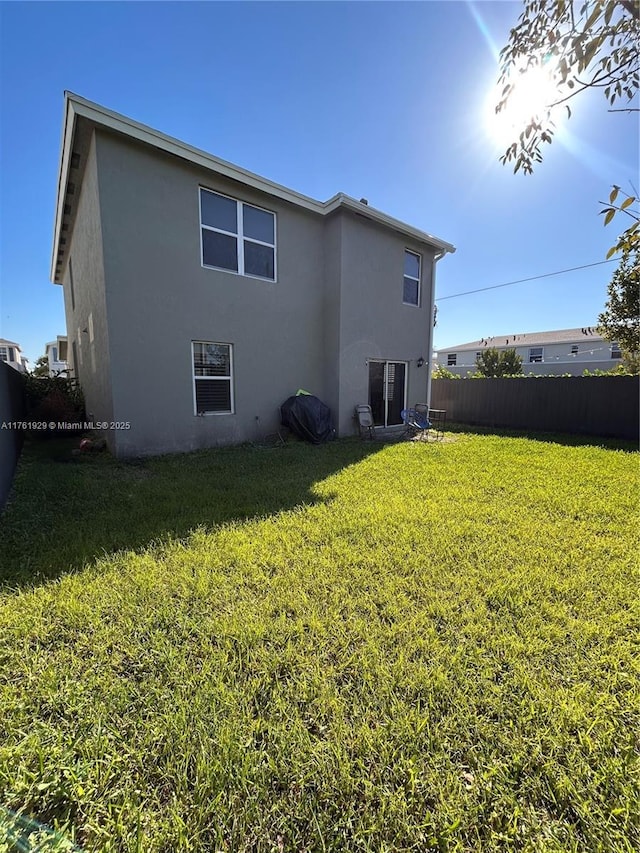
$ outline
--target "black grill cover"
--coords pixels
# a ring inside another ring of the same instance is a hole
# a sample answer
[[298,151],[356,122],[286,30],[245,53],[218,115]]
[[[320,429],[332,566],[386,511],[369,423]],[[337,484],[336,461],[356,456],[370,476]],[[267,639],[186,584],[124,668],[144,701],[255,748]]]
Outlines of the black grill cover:
[[335,438],[335,431],[330,410],[323,402],[313,395],[302,394],[289,397],[281,406],[281,423],[301,438],[314,444],[320,444]]

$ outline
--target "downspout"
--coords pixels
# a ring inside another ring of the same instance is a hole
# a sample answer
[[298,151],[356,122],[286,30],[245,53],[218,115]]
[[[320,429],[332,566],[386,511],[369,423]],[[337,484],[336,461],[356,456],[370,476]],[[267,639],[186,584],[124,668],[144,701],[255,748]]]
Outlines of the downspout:
[[427,406],[431,409],[431,394],[433,346],[434,324],[435,296],[436,265],[439,260],[443,258],[448,250],[444,249],[435,254],[431,268],[431,290],[429,321],[429,326],[427,338],[427,356],[426,360],[427,374],[427,391],[426,398]]

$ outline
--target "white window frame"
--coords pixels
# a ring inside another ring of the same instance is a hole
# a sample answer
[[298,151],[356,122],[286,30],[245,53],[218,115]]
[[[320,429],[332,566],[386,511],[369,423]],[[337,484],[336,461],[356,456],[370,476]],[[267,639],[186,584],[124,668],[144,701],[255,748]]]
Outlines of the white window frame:
[[[198,186],[198,203],[200,223],[200,260],[202,268],[219,270],[227,273],[269,282],[277,283],[277,213],[253,203],[240,200],[204,186]],[[207,230],[235,238],[237,242],[237,271],[204,263],[202,231]],[[202,206],[201,201],[203,192],[207,192],[232,201],[236,204],[236,221],[237,233],[229,232],[225,230],[204,224],[202,220]],[[244,272],[244,246],[245,242],[266,246],[273,249],[274,255],[274,274],[273,279]],[[241,211],[244,205],[260,210],[273,216],[274,224],[274,240],[273,244],[250,237],[245,237],[243,229],[244,218]]]
[[[412,255],[418,259],[418,276],[417,280],[414,276],[409,276],[404,273],[404,263],[403,266],[403,304],[416,308],[419,308],[421,304],[421,285],[422,263],[422,256],[418,253],[405,247],[404,251],[403,260],[405,255],[408,254]],[[404,280],[407,279],[417,282],[417,303],[410,302],[406,302],[404,298]]]
[[7,363],[9,362],[9,350],[8,346],[0,345],[0,361]]
[[[530,347],[528,353],[528,363],[544,363],[544,347],[541,347]],[[531,356],[534,351],[539,351],[540,355]]]
[[[190,347],[191,353],[191,363],[192,383],[194,414],[198,417],[221,416],[235,414],[235,406],[234,383],[233,344],[224,342],[197,340],[193,340]],[[229,376],[202,377],[197,377],[195,373],[195,353],[194,346],[197,344],[221,346],[225,346],[229,348]],[[229,381],[230,387],[230,410],[222,411],[198,412],[196,392],[196,380],[201,381]]]
[[457,366],[457,353],[447,353],[447,367],[453,366]]
[[575,344],[571,346],[571,350],[570,354],[573,355],[577,355],[579,352],[579,346],[576,344]]

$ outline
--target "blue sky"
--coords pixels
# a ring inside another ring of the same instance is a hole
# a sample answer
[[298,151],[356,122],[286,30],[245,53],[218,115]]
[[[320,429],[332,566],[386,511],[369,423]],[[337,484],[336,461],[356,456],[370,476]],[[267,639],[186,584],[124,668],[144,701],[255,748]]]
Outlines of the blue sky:
[[452,294],[604,260],[617,235],[615,222],[606,229],[598,212],[613,183],[637,182],[639,133],[636,115],[610,114],[602,94],[592,92],[573,101],[574,114],[532,177],[514,174],[499,163],[497,146],[486,128],[487,98],[497,78],[496,50],[504,45],[522,7],[521,2],[269,3],[113,2],[51,3],[5,2],[0,5],[1,143],[0,336],[19,342],[33,363],[48,341],[65,332],[62,290],[48,281],[65,88],[307,195],[324,201],[338,191],[368,199],[372,206],[455,244],[458,252],[438,264],[439,315],[434,345],[445,347],[486,336],[594,325],[602,308],[615,262],[555,277],[452,299]]

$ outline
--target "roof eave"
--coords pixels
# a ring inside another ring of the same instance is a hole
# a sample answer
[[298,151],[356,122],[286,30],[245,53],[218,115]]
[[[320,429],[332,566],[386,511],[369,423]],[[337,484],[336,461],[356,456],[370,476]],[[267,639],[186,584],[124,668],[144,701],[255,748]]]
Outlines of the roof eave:
[[337,194],[323,203],[260,176],[205,152],[118,113],[114,112],[65,90],[65,118],[62,137],[54,231],[54,240],[51,263],[51,282],[62,284],[56,271],[65,201],[65,196],[75,125],[79,117],[189,161],[206,169],[317,214],[326,215],[339,208],[349,209],[407,236],[433,246],[440,255],[456,252],[453,245],[409,225],[342,193]]
[[50,278],[53,283],[62,284],[57,279],[56,271],[58,252],[63,217],[65,193],[61,190],[66,184],[75,120],[73,104],[68,92],[65,92],[65,115],[62,133],[59,162],[57,192],[54,226],[54,237],[51,261]]

